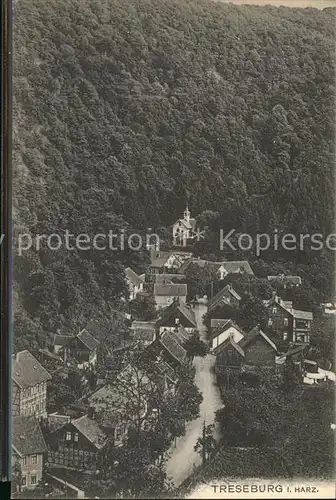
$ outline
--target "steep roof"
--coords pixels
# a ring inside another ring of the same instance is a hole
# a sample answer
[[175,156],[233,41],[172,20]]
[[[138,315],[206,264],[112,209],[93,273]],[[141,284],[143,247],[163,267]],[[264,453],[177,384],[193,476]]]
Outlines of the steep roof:
[[264,305],[268,307],[274,304],[278,305],[281,307],[292,316],[296,319],[313,320],[313,313],[311,312],[294,309],[292,306],[292,301],[285,301],[283,300],[278,296],[274,294],[270,299],[263,301]]
[[12,445],[14,450],[21,456],[35,454],[41,454],[47,452],[46,444],[38,421],[32,416],[14,416],[12,420],[13,428]]
[[176,383],[178,379],[178,376],[172,367],[166,362],[162,359],[160,358],[156,358],[158,359],[154,361],[155,368],[156,367],[161,374],[166,376],[171,382]]
[[155,283],[154,286],[154,295],[157,296],[183,297],[187,296],[187,285],[185,284],[161,284]]
[[128,266],[125,270],[125,274],[127,279],[133,284],[131,285],[139,285],[144,281],[129,267]]
[[166,321],[179,311],[195,329],[196,327],[196,321],[194,313],[188,306],[179,299],[175,299],[167,308],[165,308],[162,312],[160,317],[157,322],[157,326],[164,326],[165,321]]
[[306,344],[302,344],[302,345],[290,347],[287,352],[279,356],[279,360],[284,359],[285,359],[288,357],[293,356],[297,354],[302,353],[308,349],[308,345]]
[[186,350],[181,345],[177,336],[174,332],[169,331],[165,331],[161,334],[160,341],[161,345],[176,359],[179,363],[184,364],[186,360],[187,354]]
[[94,338],[86,329],[84,329],[79,332],[76,337],[90,350],[93,351],[99,346],[99,341]]
[[51,376],[48,372],[27,349],[20,352],[13,356],[12,371],[12,376],[13,380],[19,387],[23,388],[33,386],[40,383],[45,382],[51,379]]
[[230,346],[231,346],[243,357],[245,357],[245,354],[243,349],[240,344],[236,343],[231,335],[225,340],[225,341],[216,348],[216,355],[217,355],[225,350]]
[[233,320],[229,319],[230,320],[224,320],[222,321],[226,321],[222,326],[216,327],[212,327],[212,336],[211,334],[212,339],[213,339],[219,335],[220,335],[231,327],[233,327],[245,337],[247,335],[246,334]]
[[273,350],[277,351],[277,347],[276,346],[270,338],[261,330],[259,325],[258,325],[252,329],[247,335],[240,340],[239,344],[243,349],[259,335],[271,346]]
[[232,285],[228,284],[213,297],[210,301],[208,306],[208,310],[214,309],[216,307],[220,304],[222,299],[226,297],[229,293],[230,294],[239,301],[241,300],[241,296],[236,292],[232,286]]
[[90,419],[86,414],[84,416],[72,421],[72,425],[94,445],[98,450],[102,448],[106,443],[107,441],[107,436],[94,420]]

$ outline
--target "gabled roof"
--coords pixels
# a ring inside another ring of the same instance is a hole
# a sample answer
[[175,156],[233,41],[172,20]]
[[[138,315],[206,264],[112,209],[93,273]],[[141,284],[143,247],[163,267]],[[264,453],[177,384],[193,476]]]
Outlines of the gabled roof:
[[261,330],[259,325],[258,325],[252,329],[247,335],[240,340],[239,344],[243,349],[255,339],[259,335],[271,346],[273,350],[277,351],[277,347],[276,346],[270,338]]
[[185,349],[181,345],[177,336],[174,332],[169,331],[165,331],[161,334],[160,341],[161,344],[179,363],[184,364],[187,357],[187,353]]
[[54,334],[50,334],[51,342],[52,345],[55,346],[60,346],[62,347],[66,345],[73,337],[73,335]]
[[161,374],[166,376],[171,382],[175,384],[178,380],[178,376],[174,370],[169,364],[159,357],[154,362],[155,367]]
[[278,305],[284,310],[290,314],[290,315],[296,319],[313,320],[313,313],[311,312],[294,309],[292,306],[292,301],[285,301],[276,295],[273,295],[270,299],[263,301],[264,305],[268,307],[274,304],[274,305]]
[[230,294],[239,301],[241,300],[241,296],[236,292],[232,286],[232,285],[228,284],[213,297],[210,301],[208,306],[208,310],[214,309],[216,307],[220,304],[223,298]]
[[12,376],[13,380],[19,387],[23,388],[33,386],[40,383],[45,382],[51,379],[51,376],[48,372],[27,349],[20,352],[13,356],[12,371]]
[[230,346],[231,346],[243,357],[245,357],[245,354],[243,349],[240,344],[236,343],[231,335],[225,340],[225,341],[216,348],[216,355],[217,355],[225,350]]
[[194,313],[188,306],[179,299],[175,299],[167,308],[165,308],[162,312],[160,317],[157,322],[157,326],[164,326],[165,322],[178,312],[180,312],[187,320],[191,324],[193,328],[196,328],[196,321]]
[[143,281],[143,279],[142,279],[129,267],[128,266],[125,270],[125,274],[127,279],[131,282],[132,285],[136,286],[140,285]]
[[102,448],[106,444],[107,440],[107,436],[94,420],[90,419],[87,415],[85,415],[72,421],[72,425],[94,445],[98,450]]
[[212,336],[211,334],[212,339],[213,339],[219,335],[220,335],[231,327],[233,327],[245,337],[247,335],[246,334],[233,320],[229,319],[230,320],[224,320],[222,321],[226,321],[222,326],[216,327],[212,327]]
[[38,421],[32,416],[14,416],[12,420],[13,427],[12,446],[16,453],[20,456],[35,454],[41,454],[47,452],[46,444]]
[[157,296],[181,297],[186,297],[187,295],[187,285],[185,284],[159,284],[155,283],[154,286],[154,295]]
[[175,225],[179,223],[181,223],[185,228],[186,229],[190,229],[194,230],[196,226],[196,219],[194,218],[190,218],[188,222],[186,219],[179,219],[173,224]]
[[90,350],[93,351],[98,348],[99,344],[99,341],[94,338],[86,329],[84,329],[79,332],[76,337]]

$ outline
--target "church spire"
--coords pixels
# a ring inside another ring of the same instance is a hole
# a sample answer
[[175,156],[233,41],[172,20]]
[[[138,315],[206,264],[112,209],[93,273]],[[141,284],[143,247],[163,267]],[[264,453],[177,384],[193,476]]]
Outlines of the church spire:
[[188,202],[187,200],[186,208],[184,212],[184,220],[187,222],[191,221],[190,220],[190,212],[188,208]]

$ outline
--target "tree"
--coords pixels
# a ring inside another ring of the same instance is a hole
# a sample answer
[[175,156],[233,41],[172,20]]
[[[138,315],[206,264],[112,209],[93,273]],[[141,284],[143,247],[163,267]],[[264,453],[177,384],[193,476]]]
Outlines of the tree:
[[134,320],[145,321],[150,321],[156,318],[157,314],[154,297],[151,295],[143,296],[137,297],[133,300],[129,302],[129,310],[131,315]]
[[208,348],[206,344],[201,340],[199,338],[197,335],[193,335],[195,336],[190,337],[183,345],[187,352],[188,356],[192,359],[196,356],[205,357],[208,352]]
[[291,357],[287,357],[285,362],[283,374],[283,389],[285,393],[289,393],[298,389],[302,382],[302,376],[299,369],[294,363]]
[[202,437],[199,437],[194,447],[194,451],[198,452],[201,454],[203,461],[203,465],[205,465],[205,462],[209,460],[212,454],[216,447],[216,441],[213,435],[214,429],[214,423],[206,426],[204,421],[204,425]]

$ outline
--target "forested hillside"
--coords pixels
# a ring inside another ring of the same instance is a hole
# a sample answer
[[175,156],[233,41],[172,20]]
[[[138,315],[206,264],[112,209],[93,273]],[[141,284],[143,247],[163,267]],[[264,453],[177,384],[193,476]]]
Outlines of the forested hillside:
[[[206,1],[146,0],[19,0],[15,3],[14,64],[14,191],[16,232],[43,233],[70,231],[75,234],[105,232],[115,228],[156,228],[170,225],[183,211],[187,196],[193,216],[209,209],[220,213],[220,226],[250,231],[272,231],[275,227],[294,232],[331,233],[333,224],[334,110],[334,10],[296,9],[229,5]],[[28,331],[39,334],[70,322],[80,322],[119,298],[123,285],[122,262],[141,270],[145,256],[134,253],[47,251],[30,251],[16,258],[16,330],[18,337]],[[324,283],[330,277],[330,256],[324,256]],[[314,265],[319,268],[320,252],[315,252]]]

